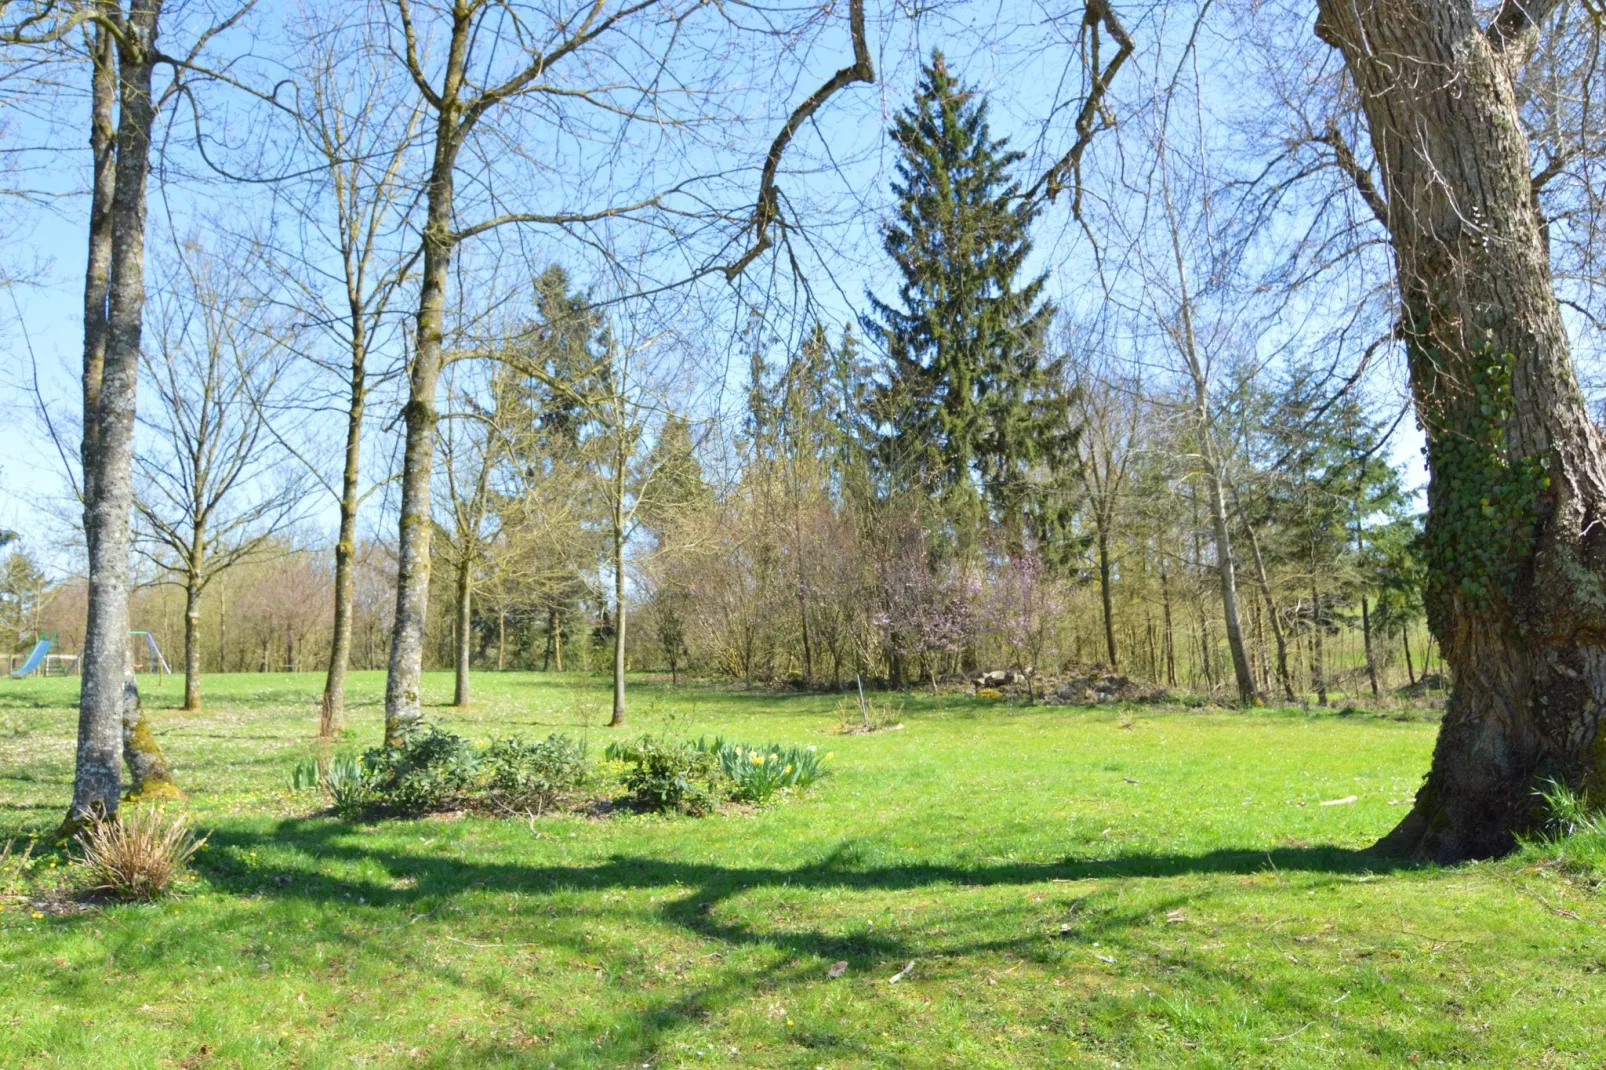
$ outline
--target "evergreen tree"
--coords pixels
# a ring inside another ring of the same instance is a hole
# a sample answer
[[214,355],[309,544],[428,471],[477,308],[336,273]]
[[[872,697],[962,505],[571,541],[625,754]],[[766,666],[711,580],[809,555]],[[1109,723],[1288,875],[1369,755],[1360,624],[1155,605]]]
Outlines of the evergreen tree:
[[874,403],[882,425],[879,458],[895,491],[917,488],[937,498],[960,543],[971,542],[990,511],[1016,537],[1024,523],[1025,489],[1042,460],[1044,437],[1046,422],[1062,426],[1064,405],[1054,394],[1063,374],[1044,358],[1043,337],[1054,308],[1041,297],[1045,275],[1023,282],[1018,278],[1031,248],[1029,229],[1038,211],[1009,173],[1024,154],[1007,149],[1007,141],[990,137],[985,98],[959,84],[937,51],[923,72],[915,100],[895,118],[892,136],[899,153],[893,190],[899,206],[882,228],[883,246],[902,276],[895,303],[869,296],[873,313],[862,318],[865,329],[883,342],[888,360],[885,380]]

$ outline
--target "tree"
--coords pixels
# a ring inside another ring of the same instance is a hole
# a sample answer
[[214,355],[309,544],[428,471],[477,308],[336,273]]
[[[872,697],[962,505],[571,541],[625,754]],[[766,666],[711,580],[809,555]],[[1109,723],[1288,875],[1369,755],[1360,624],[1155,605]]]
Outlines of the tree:
[[495,365],[487,397],[477,398],[454,382],[448,388],[449,405],[454,409],[438,436],[443,490],[442,502],[448,518],[437,523],[442,554],[453,573],[455,618],[454,637],[454,706],[464,707],[470,704],[470,667],[475,575],[498,536],[495,524],[499,518],[493,507],[493,478],[509,440],[502,428],[514,411],[504,404],[511,392],[511,368]]
[[33,642],[39,638],[40,616],[48,599],[49,579],[31,556],[20,548],[8,553],[0,567],[0,633],[9,649],[22,641]]
[[1043,336],[1054,309],[1041,297],[1045,276],[1023,282],[1017,278],[1031,249],[1029,230],[1039,208],[1009,173],[1024,156],[990,135],[986,101],[951,75],[941,52],[932,52],[913,101],[895,118],[891,137],[899,152],[893,189],[898,202],[893,219],[882,225],[882,244],[901,276],[896,306],[870,295],[872,313],[862,318],[865,329],[885,346],[888,364],[878,411],[885,421],[882,463],[900,488],[918,488],[940,499],[957,543],[973,548],[987,508],[1014,528],[1021,525],[1025,475],[1039,454],[1040,425],[1032,403],[1056,377],[1043,363]]
[[1141,381],[1117,371],[1112,361],[1091,347],[1086,352],[1070,358],[1076,370],[1077,388],[1074,394],[1081,434],[1077,437],[1080,455],[1076,469],[1085,502],[1087,518],[1093,525],[1107,661],[1112,672],[1120,671],[1112,595],[1113,552],[1137,455],[1143,446],[1141,429],[1145,414]]
[[[327,356],[314,345],[305,353],[314,365],[343,381],[345,426],[339,487],[318,477],[338,500],[331,646],[320,712],[320,735],[337,737],[344,724],[345,679],[351,652],[359,509],[367,495],[362,488],[362,442],[369,397],[375,385],[370,365],[392,319],[392,309],[416,262],[417,250],[406,250],[403,239],[411,207],[408,166],[421,111],[397,93],[399,73],[384,58],[367,19],[329,19],[310,9],[293,27],[301,93],[294,114],[295,152],[309,162],[302,183],[273,183],[273,193],[288,202],[296,222],[293,242],[273,242],[271,261],[287,284],[289,304],[315,326],[336,352]],[[338,258],[338,268],[330,270],[329,256]]]
[[121,789],[120,771],[128,610],[135,388],[143,322],[146,190],[157,101],[152,84],[162,0],[130,0],[126,14],[120,2],[98,5],[92,48],[91,146],[95,158],[85,290],[83,396],[82,490],[88,562],[88,609],[81,669],[80,716],[73,796],[62,832],[116,811]]
[[[1352,4],[1319,0],[1316,34],[1339,51],[1360,99],[1381,184],[1357,165],[1357,189],[1388,234],[1395,261],[1401,334],[1429,459],[1426,607],[1454,681],[1430,771],[1410,812],[1378,846],[1388,852],[1448,860],[1503,853],[1535,819],[1531,795],[1537,777],[1553,776],[1581,788],[1601,788],[1606,771],[1599,739],[1606,680],[1602,529],[1606,511],[1606,438],[1589,417],[1575,374],[1555,289],[1516,81],[1557,3],[1502,3],[1485,27],[1470,0],[1422,0]],[[1401,64],[1420,74],[1402,78]]]
[[[399,24],[394,44],[426,110],[431,162],[424,184],[415,344],[409,379],[399,514],[397,601],[386,690],[386,742],[395,745],[420,718],[419,688],[429,588],[431,516],[430,497],[438,379],[446,357],[442,347],[448,281],[454,254],[466,240],[509,226],[580,227],[656,213],[678,217],[692,212],[668,206],[671,194],[691,181],[686,177],[636,199],[621,198],[609,187],[594,207],[536,212],[506,212],[490,166],[464,187],[484,194],[477,205],[460,196],[460,159],[476,134],[491,138],[495,116],[532,121],[539,115],[560,129],[614,123],[622,144],[638,121],[665,135],[692,124],[684,109],[703,103],[713,88],[695,89],[701,71],[665,77],[678,45],[693,35],[684,22],[703,8],[679,13],[662,0],[600,0],[582,15],[495,0],[456,0],[448,13],[404,0],[393,0]],[[865,34],[863,0],[851,0],[849,14],[855,63],[838,71],[791,113],[765,154],[756,201],[741,223],[751,240],[745,252],[727,264],[716,257],[696,272],[736,278],[769,246],[780,211],[775,179],[782,155],[798,128],[834,94],[849,84],[874,78]],[[594,60],[621,74],[593,77],[587,66]],[[478,206],[487,213],[473,223],[462,219]],[[616,682],[616,704],[622,717],[622,679]],[[485,153],[506,156],[498,142]],[[714,53],[699,49],[700,65]],[[417,23],[420,11],[436,25]]]
[[142,366],[156,396],[139,420],[149,433],[136,459],[135,507],[144,530],[135,547],[182,586],[185,593],[184,664],[184,710],[201,709],[201,602],[207,588],[220,574],[257,551],[298,514],[300,489],[295,479],[282,479],[285,458],[273,446],[267,411],[289,355],[259,301],[246,292],[244,280],[260,266],[250,258],[221,258],[189,242],[175,250],[155,302],[154,337],[143,347]]

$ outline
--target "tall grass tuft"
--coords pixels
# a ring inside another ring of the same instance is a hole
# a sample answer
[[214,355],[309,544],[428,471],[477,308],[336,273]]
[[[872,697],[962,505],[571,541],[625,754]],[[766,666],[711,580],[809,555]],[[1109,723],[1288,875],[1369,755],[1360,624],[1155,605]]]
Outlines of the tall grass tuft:
[[82,863],[89,879],[89,889],[129,900],[152,900],[168,892],[206,838],[197,838],[181,816],[168,817],[164,811],[153,806],[124,809],[114,818],[92,824],[76,837],[83,851]]

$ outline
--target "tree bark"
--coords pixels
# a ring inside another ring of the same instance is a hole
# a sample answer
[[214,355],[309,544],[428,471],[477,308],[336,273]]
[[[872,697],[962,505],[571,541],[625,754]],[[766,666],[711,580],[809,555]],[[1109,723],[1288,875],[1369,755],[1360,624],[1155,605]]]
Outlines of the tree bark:
[[1553,3],[1503,4],[1486,32],[1469,0],[1320,0],[1316,33],[1341,51],[1365,111],[1386,199],[1380,213],[1392,242],[1412,391],[1429,450],[1427,611],[1454,683],[1429,773],[1409,814],[1378,846],[1385,851],[1445,861],[1503,853],[1537,820],[1532,788],[1543,777],[1556,777],[1599,798],[1606,786],[1606,748],[1598,732],[1606,694],[1606,442],[1590,418],[1575,377],[1552,280],[1513,80]]
[[131,653],[126,653],[122,702],[122,729],[123,757],[130,774],[129,800],[182,800],[185,796],[177,785],[143,710]]
[[[116,812],[121,788],[120,761],[123,690],[127,646],[132,465],[135,398],[144,302],[144,239],[150,142],[155,113],[152,93],[153,55],[161,0],[132,0],[123,37],[117,44],[119,110],[110,218],[111,242],[107,291],[104,356],[94,412],[85,414],[86,541],[89,548],[86,621],[74,787],[65,830]],[[90,270],[86,273],[86,303],[95,284],[93,258],[99,249],[92,241]],[[97,114],[103,101],[97,92],[95,102]]]
[[1408,627],[1402,627],[1402,641],[1408,676],[1408,683],[1413,686],[1416,684],[1416,678],[1409,644]]
[[[445,295],[454,240],[452,233],[455,169],[459,135],[456,109],[444,108],[438,113],[433,162],[427,189],[427,217],[422,237],[424,253],[416,322],[415,351],[409,378],[409,399],[405,407],[405,437],[399,522],[397,596],[387,676],[385,745],[397,746],[421,718],[420,689],[424,630],[427,622],[431,560],[431,479],[437,422],[436,393],[443,357]],[[454,32],[442,100],[455,101],[460,91],[467,37]]]

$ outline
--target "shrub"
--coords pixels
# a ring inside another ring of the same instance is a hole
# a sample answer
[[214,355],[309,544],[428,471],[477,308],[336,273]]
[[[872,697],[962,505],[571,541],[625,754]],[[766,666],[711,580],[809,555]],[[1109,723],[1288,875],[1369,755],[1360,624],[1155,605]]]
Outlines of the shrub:
[[699,738],[695,745],[697,750],[714,755],[718,761],[722,771],[734,784],[734,798],[757,803],[767,802],[778,790],[804,790],[826,774],[823,762],[831,756],[821,757],[813,745],[807,747],[771,745],[758,747],[729,743],[717,736],[712,742]]
[[470,741],[432,725],[422,725],[410,732],[399,746],[370,749],[361,759],[366,796],[372,803],[401,814],[411,815],[446,809],[457,803],[474,788],[479,765],[479,755]]
[[590,773],[584,744],[554,733],[544,741],[527,742],[510,739],[496,742],[489,747],[482,760],[488,802],[500,809],[539,814],[587,783]]
[[648,735],[632,743],[610,743],[604,756],[630,766],[621,779],[639,805],[655,811],[671,811],[700,816],[710,813],[730,794],[731,786],[715,755],[684,742],[661,741]]
[[92,890],[107,892],[124,899],[150,900],[162,895],[184,871],[189,860],[206,840],[196,838],[180,815],[169,819],[162,810],[152,807],[123,809],[115,818],[91,824],[76,838],[84,853],[83,862]]
[[329,798],[333,810],[341,817],[350,818],[360,815],[372,801],[368,780],[361,758],[348,754],[339,754],[298,763],[290,780],[295,791],[320,790]]

